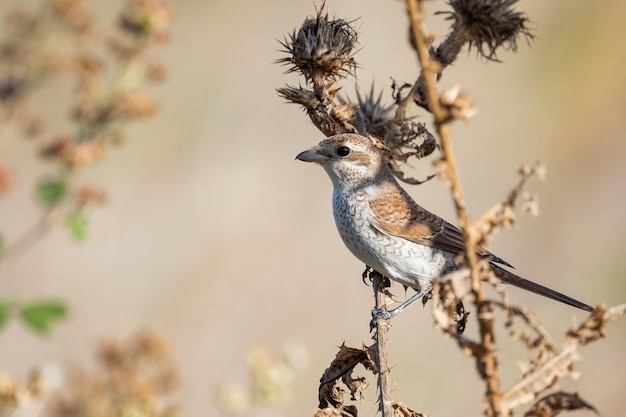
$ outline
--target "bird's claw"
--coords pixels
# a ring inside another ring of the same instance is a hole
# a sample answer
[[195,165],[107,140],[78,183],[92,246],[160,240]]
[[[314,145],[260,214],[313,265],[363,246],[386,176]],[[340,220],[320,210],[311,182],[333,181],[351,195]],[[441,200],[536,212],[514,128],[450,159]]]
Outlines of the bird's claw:
[[370,331],[372,331],[377,325],[378,320],[383,320],[388,322],[395,314],[393,314],[393,310],[391,311],[388,310],[384,308],[380,308],[382,309],[373,309],[372,312],[372,318],[370,322]]

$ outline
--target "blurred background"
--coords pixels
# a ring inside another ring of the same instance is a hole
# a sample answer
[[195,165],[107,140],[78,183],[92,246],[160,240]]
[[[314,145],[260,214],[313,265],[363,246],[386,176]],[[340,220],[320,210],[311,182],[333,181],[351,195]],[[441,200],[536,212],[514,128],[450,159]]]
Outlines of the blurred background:
[[[369,326],[372,292],[361,280],[362,265],[342,246],[331,217],[331,184],[322,169],[294,161],[295,155],[323,138],[297,106],[284,104],[274,89],[300,80],[272,62],[282,57],[279,42],[315,10],[312,1],[243,2],[186,0],[172,3],[175,10],[170,41],[151,52],[168,66],[168,81],[153,89],[162,109],[156,116],[128,127],[124,144],[80,176],[105,187],[109,202],[91,218],[88,239],[77,244],[59,227],[0,270],[0,293],[4,299],[60,298],[68,304],[72,314],[44,338],[12,320],[0,333],[0,368],[23,380],[31,368],[52,363],[64,366],[89,364],[99,343],[108,338],[125,338],[144,328],[154,329],[170,342],[182,384],[175,397],[187,416],[218,415],[213,394],[220,384],[245,384],[248,377],[246,358],[255,345],[278,351],[286,344],[305,347],[309,365],[297,375],[283,410],[270,415],[311,415],[317,404],[317,383],[342,342],[355,347],[370,343]],[[465,53],[443,76],[441,87],[459,82],[474,95],[479,113],[466,124],[456,123],[452,132],[470,213],[476,217],[506,194],[517,181],[516,165],[541,160],[548,166],[547,182],[532,181],[529,188],[540,195],[541,214],[536,220],[522,214],[516,227],[499,233],[490,248],[524,275],[590,304],[615,305],[626,301],[626,215],[626,49],[623,44],[626,3],[618,0],[601,2],[522,1],[518,8],[527,12],[536,38],[531,47],[522,41],[518,53],[500,52],[501,65]],[[429,310],[415,306],[395,319],[389,336],[395,399],[431,416],[480,415],[482,390],[472,362],[433,328]],[[416,75],[416,58],[407,41],[408,28],[403,1],[326,0],[331,15],[357,20],[362,48],[356,56],[358,82],[342,82],[344,92],[354,98],[355,87],[366,93],[373,81],[391,103],[390,78],[410,83]],[[579,393],[605,416],[620,415],[626,406],[624,373],[626,325],[623,319],[609,327],[607,340],[584,348],[580,381],[565,383],[562,388]],[[33,184],[51,169],[36,156],[37,143],[12,139],[10,130],[1,137],[0,160],[16,169],[15,187],[0,200],[0,229],[9,243],[36,222],[40,210],[33,196]],[[586,317],[580,311],[510,288],[510,300],[532,308],[560,344],[566,330]],[[437,180],[408,188],[418,203],[450,220],[455,221],[449,191]],[[73,86],[62,82],[38,94],[37,104],[55,133],[68,125],[59,100],[65,100]],[[520,376],[514,363],[523,350],[507,341],[503,332],[501,345],[505,388]],[[89,1],[101,22],[113,21],[123,1]],[[447,27],[440,16],[430,16],[427,27],[441,39]],[[415,164],[415,176],[424,177],[434,172],[430,160]],[[4,0],[0,12],[36,3]],[[445,9],[443,2],[427,2],[429,12]],[[377,406],[374,389],[362,406]]]

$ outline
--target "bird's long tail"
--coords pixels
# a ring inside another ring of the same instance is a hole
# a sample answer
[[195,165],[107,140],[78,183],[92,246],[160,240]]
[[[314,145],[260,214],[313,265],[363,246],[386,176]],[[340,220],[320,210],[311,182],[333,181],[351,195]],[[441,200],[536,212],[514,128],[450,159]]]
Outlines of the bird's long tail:
[[594,308],[586,304],[561,293],[516,275],[498,266],[491,263],[491,269],[496,276],[503,282],[534,293],[563,303],[589,312],[593,312]]

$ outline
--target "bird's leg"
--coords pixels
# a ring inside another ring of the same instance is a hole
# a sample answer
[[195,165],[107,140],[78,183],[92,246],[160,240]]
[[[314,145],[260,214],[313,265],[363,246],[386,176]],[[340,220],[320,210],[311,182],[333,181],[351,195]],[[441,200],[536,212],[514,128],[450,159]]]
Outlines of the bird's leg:
[[429,281],[420,284],[420,291],[413,295],[409,298],[396,307],[390,310],[384,309],[374,309],[372,312],[372,317],[371,325],[380,318],[389,320],[397,315],[401,312],[407,307],[417,301],[421,299],[432,291],[432,283]]
[[420,291],[409,298],[396,307],[390,310],[384,309],[379,309],[373,310],[372,316],[376,319],[380,317],[388,319],[394,317],[404,310],[408,306],[421,299],[426,295],[426,291]]

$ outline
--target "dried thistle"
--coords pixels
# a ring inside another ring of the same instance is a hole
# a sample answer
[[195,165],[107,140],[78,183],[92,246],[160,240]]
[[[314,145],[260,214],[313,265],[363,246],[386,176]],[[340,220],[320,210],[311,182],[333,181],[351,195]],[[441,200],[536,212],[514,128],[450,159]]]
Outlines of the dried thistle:
[[385,138],[389,129],[389,123],[394,117],[395,108],[397,107],[395,103],[390,105],[384,105],[382,101],[383,99],[383,91],[375,92],[375,86],[372,82],[369,93],[362,95],[358,88],[356,91],[358,106],[358,110],[353,123],[357,128],[361,134],[369,134],[381,140]]
[[388,160],[393,173],[401,180],[413,184],[419,184],[434,177],[430,176],[423,180],[418,180],[410,177],[403,171],[404,165],[412,157],[420,158],[431,154],[436,148],[434,137],[428,133],[423,123],[414,123],[408,112],[408,104],[411,99],[407,97],[402,104],[400,99],[394,96],[395,103],[384,106],[382,92],[376,93],[373,84],[368,94],[363,95],[357,88],[357,103],[352,102],[346,97],[338,97],[339,88],[335,84],[338,80],[353,75],[356,65],[353,57],[358,40],[357,30],[352,27],[353,22],[340,19],[330,19],[321,6],[314,17],[306,19],[301,28],[291,34],[281,44],[289,55],[275,62],[291,66],[287,72],[300,72],[311,87],[293,87],[288,85],[277,90],[279,95],[289,101],[302,106],[316,127],[327,136],[343,133],[359,133],[381,144],[380,148]]
[[[414,122],[411,117],[407,117],[405,112],[401,110],[396,94],[395,82],[392,87],[396,102],[389,105],[384,105],[382,99],[383,91],[376,93],[373,83],[368,94],[362,95],[357,88],[357,99],[358,105],[349,104],[359,110],[350,122],[362,135],[369,136],[386,158],[394,175],[406,183],[419,184],[429,180],[432,176],[423,181],[407,177],[403,171],[404,165],[412,158],[420,159],[433,153],[437,146],[434,136],[430,134],[423,123]],[[347,98],[339,98],[342,103],[350,103]]]
[[275,62],[290,66],[287,72],[301,72],[308,82],[312,82],[314,86],[320,86],[327,82],[353,74],[356,68],[356,63],[353,57],[358,41],[358,33],[349,22],[342,19],[330,19],[328,13],[324,13],[324,4],[321,5],[315,17],[307,18],[298,30],[294,30],[281,44],[285,48],[284,52],[290,55]]
[[528,27],[528,19],[525,13],[517,11],[513,9],[518,0],[448,0],[453,11],[444,11],[438,13],[447,15],[446,19],[452,21],[452,30],[447,40],[438,47],[434,54],[444,66],[453,62],[463,44],[467,42],[470,48],[475,48],[478,53],[487,59],[497,61],[496,54],[499,48],[516,51],[519,37],[524,36],[528,42],[533,38]]

